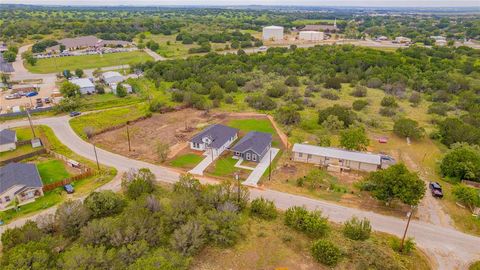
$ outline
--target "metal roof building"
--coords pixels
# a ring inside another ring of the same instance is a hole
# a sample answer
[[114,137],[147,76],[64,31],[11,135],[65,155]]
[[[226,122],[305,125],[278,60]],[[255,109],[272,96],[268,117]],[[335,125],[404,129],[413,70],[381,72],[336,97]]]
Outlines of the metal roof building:
[[86,78],[80,78],[76,79],[71,79],[70,82],[79,86],[81,94],[90,94],[95,92],[95,86],[90,79]]

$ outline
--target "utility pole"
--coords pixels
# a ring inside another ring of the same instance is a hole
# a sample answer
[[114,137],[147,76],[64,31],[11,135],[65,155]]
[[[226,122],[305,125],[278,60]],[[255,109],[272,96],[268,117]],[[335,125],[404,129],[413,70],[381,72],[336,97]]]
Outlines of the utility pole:
[[235,178],[237,181],[237,203],[240,204],[240,184],[239,175],[238,171],[235,171],[234,176],[235,174]]
[[36,136],[32,122],[30,113],[28,109],[26,109],[27,115],[31,129],[32,130],[33,138],[36,138]]
[[400,252],[402,252],[404,247],[404,243],[411,219],[412,215],[413,217],[414,210],[415,210],[417,206],[412,204],[410,212],[406,215],[408,215],[408,219],[407,223],[402,239],[400,248]]
[[92,143],[93,145],[95,156],[98,170],[100,171],[100,167],[97,154],[96,147],[94,143]]
[[131,145],[129,131],[129,121],[127,121],[126,126],[127,135],[128,145],[128,150],[130,153],[131,149]]

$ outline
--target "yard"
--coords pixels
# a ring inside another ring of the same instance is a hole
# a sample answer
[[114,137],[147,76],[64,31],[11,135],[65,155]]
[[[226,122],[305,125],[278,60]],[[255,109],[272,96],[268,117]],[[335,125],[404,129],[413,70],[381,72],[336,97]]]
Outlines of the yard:
[[[26,145],[17,146],[16,150],[11,151],[3,152],[0,153],[0,161],[8,160],[9,159],[30,153],[40,149],[42,148],[34,148],[29,144],[24,144]],[[33,137],[32,131],[30,127],[22,127],[18,128],[13,128],[16,132],[17,137],[18,141],[23,141],[32,139]],[[36,135],[38,136],[39,132],[40,132],[38,128],[35,128]]]
[[56,182],[64,179],[70,177],[70,173],[66,170],[65,165],[62,161],[54,159],[49,160],[41,162],[37,164],[37,168],[41,177],[42,181],[44,185]]
[[126,96],[121,98],[112,93],[106,93],[104,94],[86,95],[82,97],[81,102],[81,111],[88,111],[106,109],[116,107],[126,106],[136,104],[144,101],[137,94],[130,94]]
[[191,153],[187,153],[187,154],[178,155],[168,163],[172,166],[185,169],[191,169],[193,168],[205,158],[206,157],[204,157],[200,155]]
[[91,69],[103,67],[115,66],[136,63],[144,62],[149,60],[153,60],[153,58],[143,51],[135,51],[131,52],[126,52],[112,53],[100,55],[92,55],[74,56],[60,57],[41,59],[38,60],[35,66],[25,64],[26,68],[33,73],[52,73],[61,72],[66,69],[73,70],[78,68],[83,69]]

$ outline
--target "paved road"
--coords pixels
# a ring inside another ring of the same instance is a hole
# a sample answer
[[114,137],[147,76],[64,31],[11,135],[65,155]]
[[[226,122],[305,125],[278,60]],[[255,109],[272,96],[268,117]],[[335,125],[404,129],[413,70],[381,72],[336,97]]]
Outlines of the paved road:
[[[409,231],[409,236],[414,237],[419,246],[433,259],[436,269],[466,269],[468,264],[473,261],[480,260],[480,237],[471,236],[455,230],[419,221],[412,221]],[[354,216],[361,217],[367,217],[375,230],[401,236],[406,220],[382,215],[376,213],[338,205],[328,202],[312,199],[298,195],[294,195],[272,190],[250,189],[251,197],[255,198],[261,196],[274,201],[278,208],[283,209],[296,205],[303,205],[310,209],[319,209],[334,222],[342,222]],[[60,141],[80,155],[93,160],[94,156],[92,146],[77,136],[68,124],[69,117],[64,116],[52,118],[46,118],[34,120],[35,124],[47,125],[52,128]],[[157,176],[158,180],[171,183],[177,181],[179,173],[171,169],[127,158],[104,150],[98,149],[99,161],[103,164],[114,167],[121,171],[125,171],[131,168],[149,168]],[[11,127],[28,125],[27,121],[16,121],[0,124],[0,129]],[[199,178],[203,183],[212,183],[213,179]]]

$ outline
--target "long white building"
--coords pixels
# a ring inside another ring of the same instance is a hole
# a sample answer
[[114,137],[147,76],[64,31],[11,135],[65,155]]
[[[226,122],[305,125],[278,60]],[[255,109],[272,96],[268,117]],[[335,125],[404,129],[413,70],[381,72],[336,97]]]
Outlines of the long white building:
[[299,38],[300,40],[311,41],[320,41],[324,39],[324,33],[319,31],[300,31],[299,34]]
[[263,28],[263,34],[262,36],[263,40],[272,40],[274,41],[283,40],[284,36],[284,27],[278,26],[268,26]]

